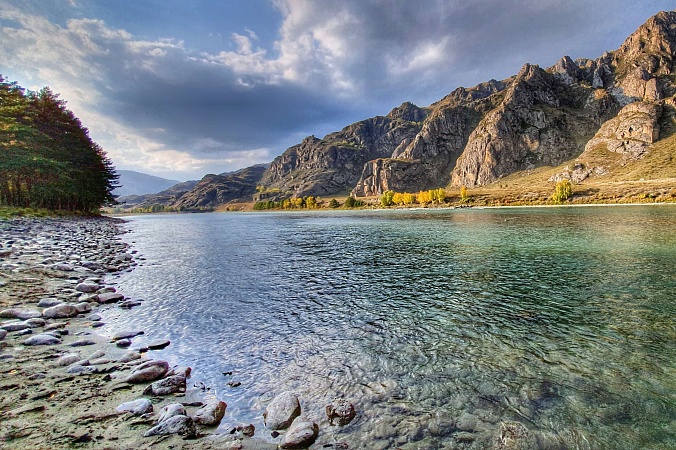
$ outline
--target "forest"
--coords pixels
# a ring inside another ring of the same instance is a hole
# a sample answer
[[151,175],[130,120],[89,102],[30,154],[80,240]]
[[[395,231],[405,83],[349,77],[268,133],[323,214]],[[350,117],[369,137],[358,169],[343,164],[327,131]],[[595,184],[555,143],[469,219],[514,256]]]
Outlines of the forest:
[[74,114],[66,108],[66,102],[47,86],[36,92],[27,90],[0,75],[0,205],[15,207],[90,212],[96,212],[102,206],[115,204],[115,197],[112,193],[118,177],[112,164],[101,147],[90,138],[88,131]]

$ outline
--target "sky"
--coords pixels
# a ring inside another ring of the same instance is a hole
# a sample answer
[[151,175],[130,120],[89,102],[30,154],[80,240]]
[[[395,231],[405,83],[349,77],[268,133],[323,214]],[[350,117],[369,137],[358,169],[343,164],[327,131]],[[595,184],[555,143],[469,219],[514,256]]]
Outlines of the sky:
[[676,0],[420,0],[171,0],[0,0],[0,74],[32,91],[49,85],[90,131],[90,136],[103,147],[116,167],[178,180],[199,179],[207,173],[221,173],[269,161],[308,135],[323,136],[364,118],[383,115],[407,100],[425,107],[461,86],[470,87],[490,79],[503,79],[516,74],[525,62],[549,67],[563,56],[594,58],[617,48],[639,26],[658,11],[676,9]]

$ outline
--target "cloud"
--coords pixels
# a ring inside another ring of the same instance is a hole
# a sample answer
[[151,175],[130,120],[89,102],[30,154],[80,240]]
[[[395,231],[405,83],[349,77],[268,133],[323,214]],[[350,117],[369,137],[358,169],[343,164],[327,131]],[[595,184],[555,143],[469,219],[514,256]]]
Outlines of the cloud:
[[541,0],[485,0],[474,2],[455,0],[430,0],[421,4],[404,0],[314,0],[276,0],[272,3],[281,13],[276,42],[264,44],[254,22],[239,30],[222,30],[222,36],[230,36],[231,48],[213,52],[203,51],[166,31],[165,38],[135,35],[98,17],[82,18],[77,1],[53,13],[41,2],[0,0],[0,72],[28,87],[37,89],[46,83],[62,95],[118,166],[174,177],[197,177],[206,172],[221,172],[269,160],[308,134],[322,135],[369,116],[385,113],[407,99],[424,106],[442,97],[460,85],[470,86],[491,78],[503,78],[516,73],[525,62],[549,65],[565,54],[575,57],[598,57],[604,50],[616,48],[637,26],[663,6],[660,1],[601,0],[597,2]]

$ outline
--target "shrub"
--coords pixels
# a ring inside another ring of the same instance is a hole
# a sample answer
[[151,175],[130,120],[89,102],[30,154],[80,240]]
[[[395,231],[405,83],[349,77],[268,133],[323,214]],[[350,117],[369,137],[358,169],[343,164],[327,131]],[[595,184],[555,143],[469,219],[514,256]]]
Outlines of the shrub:
[[568,180],[562,180],[556,183],[555,191],[551,198],[556,203],[561,203],[566,200],[572,196],[572,183]]

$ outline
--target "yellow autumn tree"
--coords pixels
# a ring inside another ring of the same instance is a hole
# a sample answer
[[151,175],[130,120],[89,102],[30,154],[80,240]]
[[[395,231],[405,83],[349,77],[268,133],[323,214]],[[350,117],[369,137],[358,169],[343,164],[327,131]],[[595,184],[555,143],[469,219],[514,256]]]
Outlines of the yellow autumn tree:
[[417,194],[416,195],[417,202],[423,205],[427,204],[432,202],[432,192],[431,190],[429,191],[421,191]]

